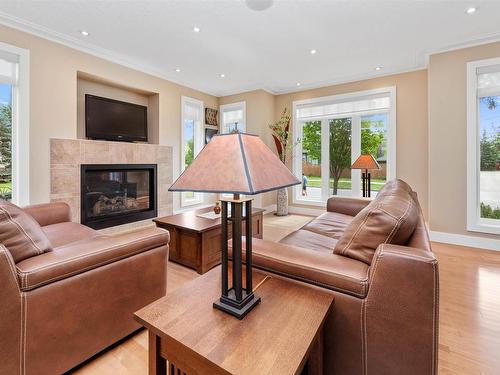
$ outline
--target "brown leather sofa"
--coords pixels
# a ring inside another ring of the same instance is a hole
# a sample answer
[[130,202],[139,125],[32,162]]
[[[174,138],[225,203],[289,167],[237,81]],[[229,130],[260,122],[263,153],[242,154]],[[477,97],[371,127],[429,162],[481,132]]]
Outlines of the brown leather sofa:
[[127,335],[141,327],[133,320],[133,312],[157,299],[165,294],[169,236],[168,232],[155,228],[138,230],[117,235],[103,235],[87,227],[70,221],[70,208],[64,203],[45,204],[27,207],[22,210],[6,202],[0,201],[0,374],[60,374],[74,367]]
[[[431,250],[428,234],[416,195],[407,184],[398,179],[388,183],[375,199],[333,197],[327,201],[327,211],[277,243],[257,239],[253,239],[253,263],[255,267],[331,291],[335,297],[334,306],[325,324],[324,374],[341,375],[424,375],[437,373],[438,330],[438,307],[439,285],[437,261]],[[389,237],[384,234],[384,228],[391,231]]]

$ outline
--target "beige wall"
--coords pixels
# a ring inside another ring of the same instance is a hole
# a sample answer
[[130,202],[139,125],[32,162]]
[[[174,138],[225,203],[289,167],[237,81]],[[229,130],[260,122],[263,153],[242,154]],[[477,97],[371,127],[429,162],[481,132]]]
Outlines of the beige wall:
[[466,62],[496,57],[500,57],[500,43],[493,43],[434,55],[430,57],[428,70],[429,98],[429,197],[430,207],[429,224],[431,230],[436,231],[493,238],[499,238],[500,236],[481,234],[466,231],[466,200],[467,196],[466,183],[467,178],[466,165],[466,147],[467,143],[466,130],[467,123],[466,84]]
[[337,85],[276,96],[275,103],[275,119],[279,117],[285,105],[291,110],[293,101],[366,90],[392,86],[396,87],[397,93],[397,177],[407,181],[418,194],[420,203],[426,216],[428,212],[428,160],[427,156],[428,140],[427,95],[427,70],[417,71],[350,83]]
[[[275,121],[275,96],[263,90],[256,90],[239,94],[219,98],[219,104],[221,105],[244,101],[246,102],[246,132],[259,135],[264,142],[275,152],[275,148],[268,125]],[[266,207],[276,202],[275,196],[276,192],[268,192],[260,195],[256,200],[257,206]]]
[[[50,183],[49,168],[49,138],[64,138],[75,139],[77,135],[77,75],[79,71],[116,84],[125,85],[145,92],[158,93],[159,119],[159,143],[173,147],[173,174],[177,177],[180,167],[180,124],[181,110],[180,106],[181,94],[204,101],[205,106],[218,107],[218,101],[216,97],[140,72],[122,66],[38,37],[8,27],[0,26],[0,41],[30,50],[30,199],[32,203],[47,202],[49,198]],[[174,208],[178,205],[174,200]]]

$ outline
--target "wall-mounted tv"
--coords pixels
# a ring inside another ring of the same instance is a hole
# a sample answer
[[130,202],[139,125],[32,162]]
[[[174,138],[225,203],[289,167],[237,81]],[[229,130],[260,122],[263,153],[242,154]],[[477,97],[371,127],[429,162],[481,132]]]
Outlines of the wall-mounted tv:
[[86,94],[85,97],[85,125],[87,138],[96,139],[118,141],[140,141],[145,142],[148,140],[147,135],[147,107],[145,106],[129,103],[107,98]]

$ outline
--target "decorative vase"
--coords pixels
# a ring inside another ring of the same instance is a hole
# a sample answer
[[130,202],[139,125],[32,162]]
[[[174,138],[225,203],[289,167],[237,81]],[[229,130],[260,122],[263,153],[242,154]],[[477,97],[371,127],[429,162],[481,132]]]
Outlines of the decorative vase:
[[220,202],[218,201],[216,201],[213,210],[216,215],[219,215],[221,213],[221,209]]
[[277,209],[275,214],[278,216],[287,216],[289,212],[288,201],[288,192],[287,188],[284,188],[277,190]]

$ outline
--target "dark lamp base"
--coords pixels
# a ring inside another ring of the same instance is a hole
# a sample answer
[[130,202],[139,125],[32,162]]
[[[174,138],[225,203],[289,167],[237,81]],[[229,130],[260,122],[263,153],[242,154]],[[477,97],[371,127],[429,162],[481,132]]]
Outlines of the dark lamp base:
[[238,302],[234,297],[234,290],[231,288],[228,292],[228,297],[221,296],[220,300],[213,303],[213,307],[220,310],[230,314],[241,320],[254,307],[261,302],[261,298],[253,294],[253,292],[247,295],[245,290],[243,290],[243,297],[241,302]]

